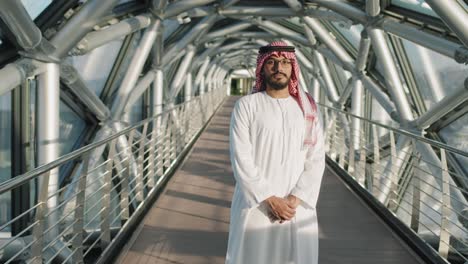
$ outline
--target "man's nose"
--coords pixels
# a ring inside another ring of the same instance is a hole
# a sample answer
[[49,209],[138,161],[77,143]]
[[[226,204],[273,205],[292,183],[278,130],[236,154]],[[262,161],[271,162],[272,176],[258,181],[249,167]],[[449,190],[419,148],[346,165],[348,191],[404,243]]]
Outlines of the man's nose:
[[283,67],[280,62],[281,61],[274,61],[273,69],[274,71],[278,71],[283,68]]

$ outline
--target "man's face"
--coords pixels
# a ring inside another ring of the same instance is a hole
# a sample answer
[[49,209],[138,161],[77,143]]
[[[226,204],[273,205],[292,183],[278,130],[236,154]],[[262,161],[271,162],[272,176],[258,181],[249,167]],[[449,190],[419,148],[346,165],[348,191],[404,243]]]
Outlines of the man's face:
[[264,62],[263,71],[266,86],[276,90],[281,90],[288,87],[291,78],[292,68],[292,60],[288,59],[283,56],[278,57],[276,56],[271,56]]

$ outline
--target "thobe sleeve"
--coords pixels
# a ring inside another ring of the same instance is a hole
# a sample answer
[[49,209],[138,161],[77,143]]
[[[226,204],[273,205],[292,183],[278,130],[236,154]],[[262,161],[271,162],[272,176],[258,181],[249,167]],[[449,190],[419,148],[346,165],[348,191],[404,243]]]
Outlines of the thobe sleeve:
[[325,155],[324,138],[323,121],[320,112],[317,113],[318,121],[313,132],[317,134],[317,141],[315,145],[309,148],[305,161],[304,169],[291,193],[293,195],[299,198],[305,205],[307,207],[315,209],[319,195],[321,183],[325,167]]
[[243,194],[247,203],[250,208],[258,206],[261,202],[272,195],[268,191],[267,185],[265,179],[261,176],[259,168],[255,165],[253,157],[253,147],[250,138],[250,129],[251,123],[249,120],[249,116],[248,109],[242,100],[238,100],[235,106],[231,117],[230,130],[230,152],[231,162],[235,179]]

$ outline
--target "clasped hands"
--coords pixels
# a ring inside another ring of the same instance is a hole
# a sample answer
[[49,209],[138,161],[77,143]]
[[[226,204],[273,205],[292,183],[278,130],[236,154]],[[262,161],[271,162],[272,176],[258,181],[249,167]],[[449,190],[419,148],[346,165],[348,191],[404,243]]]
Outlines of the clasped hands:
[[299,205],[301,201],[300,199],[293,195],[289,195],[285,198],[278,197],[272,196],[268,198],[264,201],[268,209],[268,216],[273,222],[279,220],[280,223],[290,220],[295,216],[296,209]]

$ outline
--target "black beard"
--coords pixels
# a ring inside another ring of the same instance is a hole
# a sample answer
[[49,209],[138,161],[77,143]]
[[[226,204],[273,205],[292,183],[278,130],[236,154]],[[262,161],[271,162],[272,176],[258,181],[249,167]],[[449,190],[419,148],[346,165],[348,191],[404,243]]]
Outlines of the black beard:
[[[265,81],[268,86],[275,90],[282,90],[288,87],[290,80],[290,78],[287,78],[287,80],[283,82],[274,80],[273,77],[276,74],[273,74],[269,76],[266,76]],[[283,74],[283,76],[284,76],[286,77],[287,76]],[[278,74],[280,73],[275,73]]]

